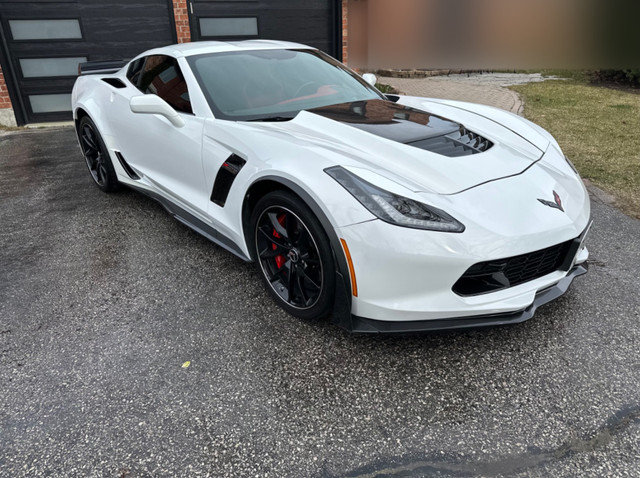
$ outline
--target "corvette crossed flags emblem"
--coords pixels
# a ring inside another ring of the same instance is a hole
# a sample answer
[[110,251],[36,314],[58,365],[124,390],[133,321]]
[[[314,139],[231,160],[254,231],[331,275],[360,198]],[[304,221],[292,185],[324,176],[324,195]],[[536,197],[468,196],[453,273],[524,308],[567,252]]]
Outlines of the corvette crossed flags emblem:
[[547,206],[558,209],[564,212],[564,209],[562,205],[562,201],[560,197],[556,191],[555,190],[553,191],[554,201],[550,201],[538,198],[538,201]]

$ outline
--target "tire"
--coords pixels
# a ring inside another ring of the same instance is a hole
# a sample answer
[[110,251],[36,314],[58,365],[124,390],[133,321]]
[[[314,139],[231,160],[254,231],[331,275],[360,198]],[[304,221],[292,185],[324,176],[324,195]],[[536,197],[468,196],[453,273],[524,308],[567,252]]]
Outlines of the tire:
[[266,289],[280,306],[293,316],[307,320],[315,320],[325,318],[332,310],[335,292],[335,266],[332,249],[328,238],[321,224],[308,206],[298,197],[286,191],[275,191],[267,194],[258,201],[251,215],[251,248],[258,270]]
[[83,154],[86,163],[92,178],[97,186],[104,192],[115,192],[121,188],[107,149],[101,136],[97,128],[93,122],[88,116],[84,116],[81,120],[78,127],[78,136]]

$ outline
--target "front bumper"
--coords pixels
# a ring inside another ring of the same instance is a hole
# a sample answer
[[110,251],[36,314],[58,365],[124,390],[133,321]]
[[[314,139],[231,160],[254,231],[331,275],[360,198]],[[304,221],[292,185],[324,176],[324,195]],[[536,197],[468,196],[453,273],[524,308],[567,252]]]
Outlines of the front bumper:
[[588,257],[588,251],[583,247],[578,250],[575,260],[566,267],[522,284],[489,293],[470,296],[457,295],[451,288],[473,264],[489,259],[511,257],[537,250],[570,240],[579,241],[586,226],[568,223],[564,228],[544,233],[525,235],[515,233],[509,238],[501,238],[494,234],[487,240],[487,234],[471,233],[459,234],[431,233],[392,226],[381,221],[372,221],[341,229],[336,232],[349,244],[359,294],[351,298],[351,315],[372,320],[394,322],[417,322],[478,316],[502,315],[524,310],[531,305],[539,292],[555,285],[568,275],[574,266],[584,263]]
[[538,292],[535,296],[533,303],[523,310],[509,313],[463,317],[458,317],[450,319],[411,321],[383,321],[364,318],[352,315],[349,330],[354,333],[375,334],[379,333],[390,334],[412,334],[436,331],[471,329],[515,324],[523,322],[533,317],[537,308],[564,295],[575,278],[586,273],[588,269],[587,262],[574,267],[566,276],[553,286]]

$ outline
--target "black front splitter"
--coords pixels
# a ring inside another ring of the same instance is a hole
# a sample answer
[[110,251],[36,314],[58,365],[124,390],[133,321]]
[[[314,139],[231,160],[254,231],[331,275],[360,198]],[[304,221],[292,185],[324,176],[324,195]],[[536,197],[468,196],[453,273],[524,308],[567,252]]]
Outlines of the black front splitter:
[[588,268],[587,262],[573,268],[566,276],[553,286],[538,292],[532,304],[524,310],[502,314],[461,317],[446,319],[415,321],[384,321],[352,316],[350,331],[354,333],[373,334],[409,334],[426,333],[434,331],[461,330],[500,326],[521,323],[533,317],[537,308],[564,295],[575,278],[586,273]]

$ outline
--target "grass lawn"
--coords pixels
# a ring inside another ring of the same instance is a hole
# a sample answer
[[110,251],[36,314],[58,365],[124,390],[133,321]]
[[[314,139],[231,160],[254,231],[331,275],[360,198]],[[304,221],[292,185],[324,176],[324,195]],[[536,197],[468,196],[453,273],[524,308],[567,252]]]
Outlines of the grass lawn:
[[525,101],[524,116],[547,129],[557,139],[565,154],[571,159],[583,178],[589,179],[592,183],[613,195],[618,206],[629,215],[640,218],[640,92],[631,92],[589,85],[578,77],[567,81],[551,81],[512,87]]

